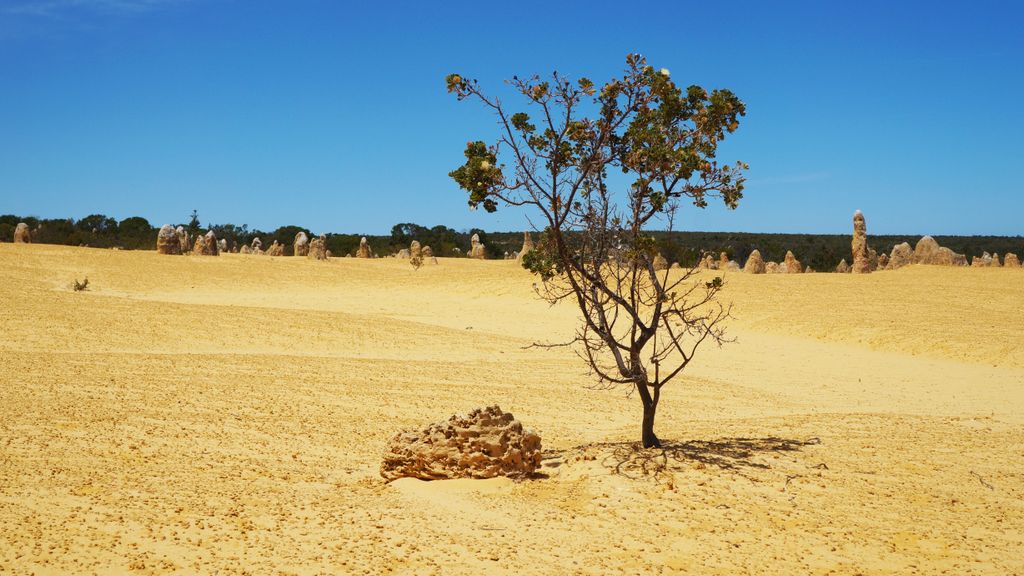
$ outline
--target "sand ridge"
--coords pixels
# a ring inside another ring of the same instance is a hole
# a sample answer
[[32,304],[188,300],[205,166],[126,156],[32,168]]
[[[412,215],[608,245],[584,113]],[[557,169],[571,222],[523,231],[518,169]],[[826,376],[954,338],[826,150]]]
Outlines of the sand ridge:
[[[1024,270],[915,267],[869,275],[727,276],[726,296],[736,305],[735,343],[700,356],[687,378],[666,391],[657,430],[673,444],[663,466],[630,448],[638,433],[638,402],[621,391],[596,390],[571,351],[524,348],[532,341],[572,334],[575,311],[565,306],[551,308],[532,295],[533,278],[510,262],[441,259],[441,265],[414,270],[404,261],[246,257],[197,258],[50,246],[0,244],[0,406],[0,573],[540,574],[673,573],[1003,574],[1024,572],[1024,457],[1017,448],[1024,442],[1024,317],[1015,311],[1024,295]],[[541,433],[548,453],[544,480],[384,484],[377,474],[382,449],[393,433],[495,402]],[[72,278],[89,275],[91,292],[70,292]]]

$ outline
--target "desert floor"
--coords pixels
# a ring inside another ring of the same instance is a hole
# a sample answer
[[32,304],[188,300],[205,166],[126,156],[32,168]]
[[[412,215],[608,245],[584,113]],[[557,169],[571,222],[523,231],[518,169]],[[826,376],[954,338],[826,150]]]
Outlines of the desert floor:
[[[450,260],[414,272],[407,261],[226,256],[207,258],[34,245],[0,245],[0,574],[296,574],[375,573],[444,574],[770,574],[1024,574],[1024,270],[915,267],[869,275],[728,275],[725,298],[735,304],[731,344],[699,355],[685,379],[665,389],[656,430],[672,446],[664,453],[638,450],[640,401],[621,390],[598,390],[571,350],[523,348],[534,341],[562,341],[573,333],[575,312],[569,305],[550,308],[532,294],[533,279],[513,262]],[[541,433],[548,456],[542,478],[524,481],[383,482],[377,469],[387,442],[396,432],[495,403]],[[87,274],[91,290],[75,294],[69,284]]]

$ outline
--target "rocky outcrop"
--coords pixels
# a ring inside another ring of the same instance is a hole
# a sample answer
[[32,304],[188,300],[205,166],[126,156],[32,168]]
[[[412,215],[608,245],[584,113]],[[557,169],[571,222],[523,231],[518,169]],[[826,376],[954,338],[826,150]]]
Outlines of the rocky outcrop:
[[894,270],[905,266],[914,263],[914,253],[909,244],[905,242],[894,247],[890,255],[888,268]]
[[373,254],[372,250],[369,245],[366,237],[361,237],[360,244],[357,250],[356,256],[359,258],[373,258]]
[[380,474],[389,481],[404,477],[432,480],[457,478],[528,477],[541,466],[541,439],[539,435],[527,429],[509,413],[505,413],[497,405],[475,410],[465,416],[453,416],[447,421],[433,424],[424,429],[401,432],[391,440],[380,467]]
[[724,269],[730,271],[741,271],[741,267],[736,261],[730,260],[726,264]]
[[1012,253],[1007,253],[1004,257],[1004,267],[1011,268],[1017,268],[1021,267],[1021,263],[1019,259],[1016,254]]
[[179,238],[174,228],[171,225],[167,224],[161,227],[158,233],[156,249],[158,254],[173,255],[178,255],[182,254]]
[[395,256],[396,258],[401,259],[410,259],[411,255],[409,250],[404,248],[399,250],[399,251]]
[[432,250],[430,246],[429,245],[422,247],[422,257],[425,259],[435,258]]
[[852,273],[858,274],[871,272],[873,269],[871,265],[870,251],[867,240],[866,223],[863,213],[859,210],[854,213],[853,222],[854,226],[852,244],[853,263],[851,269]]
[[179,250],[181,254],[186,254],[191,251],[192,247],[190,237],[188,233],[183,226],[178,226],[175,230],[180,245]]
[[205,237],[201,235],[197,235],[193,244],[191,254],[194,255],[199,256],[203,255],[206,249],[205,246]]
[[917,243],[914,250],[913,262],[920,264],[938,264],[937,260],[939,255],[940,247],[937,241],[930,236],[923,236]]
[[835,269],[835,273],[847,273],[851,272],[851,268],[847,263],[845,259],[842,259]]
[[409,252],[410,258],[422,258],[422,249],[420,244],[418,240],[413,240],[410,245]]
[[990,267],[992,264],[992,257],[988,252],[984,252],[980,257],[978,256],[973,257],[971,264],[972,267]]
[[887,269],[889,262],[889,256],[883,252],[882,254],[878,256],[877,269],[882,270]]
[[762,274],[766,273],[766,266],[759,251],[756,249],[752,251],[747,260],[744,268],[744,272],[752,274]]
[[274,257],[279,256],[284,256],[284,246],[275,239],[270,246],[267,251],[267,255]]
[[219,256],[219,251],[218,242],[215,234],[211,229],[205,236],[197,235],[192,251],[192,254],[198,256]]
[[326,245],[326,235],[321,235],[310,242],[307,257],[311,259],[324,261],[328,260],[328,253]]
[[245,255],[252,254],[252,249],[247,245],[243,245],[240,250],[240,253]]
[[219,239],[217,242],[218,249],[220,253],[228,252],[228,247],[227,240],[225,239]]
[[254,237],[251,243],[251,253],[254,254],[259,255],[263,253],[262,246],[262,240],[258,237]]
[[1001,267],[1000,261],[998,253],[993,253],[992,255],[992,259],[991,266],[994,267]]
[[534,243],[531,236],[529,230],[524,233],[524,238],[522,248],[516,256],[517,260],[521,259],[524,255],[535,249]]
[[787,251],[783,265],[786,267],[786,273],[792,274],[803,273],[803,268],[799,260],[797,260],[791,251]]
[[652,263],[654,270],[659,271],[668,269],[669,265],[668,261],[659,253],[655,257]]
[[305,257],[309,255],[309,239],[307,235],[304,231],[299,231],[296,235],[293,244],[293,255]]
[[480,259],[485,259],[485,245],[479,241],[479,234],[473,234],[471,238],[471,246],[469,254],[469,258]]
[[721,252],[718,262],[718,270],[725,270],[728,268],[729,260],[728,256],[726,252]]
[[698,264],[698,268],[702,269],[711,270],[716,270],[718,266],[717,262],[710,254],[706,254]]
[[767,274],[772,274],[785,273],[784,265],[780,265],[780,264],[773,261],[770,261],[765,264],[765,269]]
[[13,243],[31,243],[31,237],[30,230],[27,224],[23,222],[16,225],[13,235]]

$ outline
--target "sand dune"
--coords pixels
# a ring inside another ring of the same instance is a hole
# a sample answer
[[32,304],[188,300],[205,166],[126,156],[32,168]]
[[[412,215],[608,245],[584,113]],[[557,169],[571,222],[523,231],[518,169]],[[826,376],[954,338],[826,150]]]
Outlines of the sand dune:
[[[731,330],[738,342],[699,356],[688,376],[664,392],[658,433],[673,444],[665,453],[638,452],[639,402],[622,391],[596,390],[570,350],[524,348],[533,341],[571,336],[576,312],[569,306],[548,307],[531,293],[534,279],[511,262],[450,260],[414,271],[406,261],[248,257],[197,258],[38,245],[0,244],[0,573],[275,574],[609,574],[661,573],[1024,574],[1024,301],[1024,270],[920,267],[867,275],[728,276],[725,297],[736,305]],[[384,444],[397,431],[495,402],[541,433],[547,453],[544,479],[384,483],[377,473]],[[69,284],[87,274],[91,291],[74,294]]]

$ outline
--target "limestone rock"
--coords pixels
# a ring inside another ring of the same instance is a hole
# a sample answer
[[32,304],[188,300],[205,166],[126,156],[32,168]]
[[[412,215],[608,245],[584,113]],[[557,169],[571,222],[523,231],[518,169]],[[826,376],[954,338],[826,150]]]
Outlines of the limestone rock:
[[195,243],[191,254],[199,256],[218,256],[219,254],[218,244],[216,236],[214,232],[211,230],[204,236],[197,235]]
[[723,270],[727,269],[729,261],[728,254],[727,256],[726,252],[721,252],[718,263],[718,269]]
[[252,249],[247,245],[243,245],[240,250],[240,253],[245,255],[252,254]]
[[784,264],[786,268],[786,273],[792,274],[803,273],[803,268],[801,264],[795,257],[791,251],[787,251],[785,258]]
[[914,261],[914,253],[907,241],[898,245],[894,246],[889,259],[889,269],[894,270],[913,263]]
[[759,251],[755,249],[751,253],[748,258],[745,265],[744,270],[746,273],[755,274],[762,274],[766,273],[766,266]]
[[998,253],[993,253],[992,255],[992,259],[991,266],[994,267],[1001,267],[1000,261]]
[[1013,268],[1021,267],[1021,263],[1019,259],[1016,254],[1007,252],[1004,257],[1004,267]]
[[191,251],[192,246],[190,238],[188,233],[183,226],[178,226],[175,231],[179,241],[179,252],[182,254],[186,254]]
[[851,269],[854,274],[868,273],[872,271],[868,242],[867,243],[866,222],[861,210],[857,210],[854,215],[853,220],[854,229],[852,242],[853,264]]
[[271,246],[268,248],[267,253],[268,255],[273,257],[278,256],[284,256],[284,249],[283,245],[276,240],[274,240]]
[[730,260],[725,264],[725,270],[732,271],[741,271],[741,267],[739,265],[736,261]]
[[357,257],[362,258],[373,258],[373,253],[370,247],[366,238],[362,236],[357,252]]
[[474,234],[471,238],[471,246],[469,254],[469,258],[480,259],[485,259],[485,245],[479,241],[479,234]]
[[217,244],[219,252],[228,252],[228,247],[227,240],[225,239],[218,239]]
[[940,249],[939,243],[930,236],[923,236],[915,246],[913,258],[914,263],[923,264],[938,264],[937,260]]
[[659,253],[655,257],[653,261],[653,266],[654,270],[659,271],[668,269],[669,264],[665,258]]
[[847,273],[851,272],[851,268],[847,263],[845,259],[842,259],[835,269],[835,273]]
[[14,231],[13,238],[13,243],[31,243],[31,236],[29,228],[27,224],[23,222],[18,223]]
[[673,262],[669,268],[673,270],[682,269],[682,266],[677,262]]
[[396,258],[401,259],[410,259],[411,255],[409,250],[403,248],[397,253]]
[[167,224],[161,227],[158,233],[157,244],[156,248],[158,254],[173,255],[177,255],[182,254],[180,240],[175,230],[171,225]]
[[990,267],[992,264],[992,258],[990,254],[984,251],[981,257],[977,256],[973,257],[971,264],[972,267]]
[[706,254],[697,267],[701,269],[714,270],[718,269],[718,263],[713,258],[710,254]]
[[526,254],[531,251],[535,249],[533,241],[529,231],[525,231],[524,234],[524,238],[522,248],[518,253],[516,259],[520,259]]
[[205,237],[201,235],[197,235],[193,244],[191,254],[199,256],[204,254],[205,249]]
[[425,259],[429,259],[434,257],[433,251],[429,245],[422,247],[422,257]]
[[431,256],[427,261],[432,265],[437,265],[438,263],[438,261],[436,257]]
[[879,266],[879,257],[877,253],[874,249],[869,248],[868,259],[868,266],[869,270],[873,272],[877,270]]
[[770,261],[765,264],[765,273],[770,274],[776,274],[782,272],[779,264],[773,261]]
[[299,231],[296,235],[293,244],[293,248],[294,256],[308,256],[309,252],[309,239],[307,235],[304,231]]
[[328,255],[326,245],[326,235],[321,235],[310,242],[307,257],[312,259],[325,261],[328,259]]
[[251,253],[258,255],[263,253],[262,248],[262,242],[259,237],[254,237],[251,243]]
[[422,249],[420,244],[417,240],[413,240],[410,245],[409,254],[411,258],[422,258]]
[[889,256],[883,252],[882,254],[878,256],[878,260],[877,269],[882,270],[887,269],[889,262]]
[[399,433],[390,442],[381,465],[380,474],[387,480],[410,477],[428,480],[458,478],[527,477],[541,466],[541,438],[533,431],[526,429],[509,413],[505,413],[497,405],[475,410],[465,416],[452,416],[448,421],[432,424],[423,430],[410,430]]

